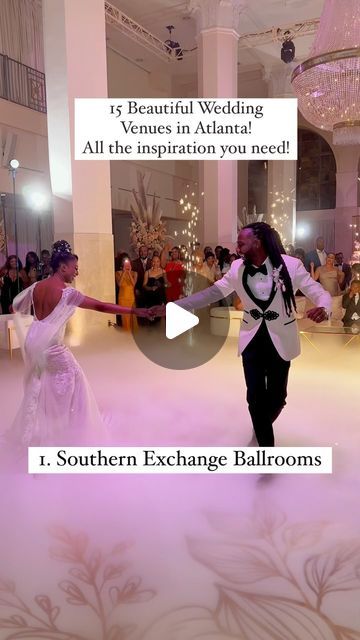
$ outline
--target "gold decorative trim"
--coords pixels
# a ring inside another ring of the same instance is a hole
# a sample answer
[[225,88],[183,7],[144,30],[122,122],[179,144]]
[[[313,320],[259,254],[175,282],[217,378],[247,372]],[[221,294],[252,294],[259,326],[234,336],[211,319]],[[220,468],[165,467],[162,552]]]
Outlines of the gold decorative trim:
[[326,53],[310,58],[299,65],[295,68],[292,74],[291,79],[291,83],[301,74],[316,66],[330,62],[359,57],[360,59],[360,47],[350,49],[340,50],[333,51]]
[[[251,511],[211,511],[204,514],[210,528],[210,535],[205,537],[186,537],[187,548],[191,558],[208,570],[209,577],[205,587],[211,587],[215,597],[210,605],[188,601],[169,606],[165,590],[166,611],[162,612],[161,592],[144,585],[141,577],[131,574],[127,553],[133,541],[121,539],[106,550],[92,544],[85,532],[73,532],[62,526],[52,525],[47,529],[54,542],[49,551],[51,559],[65,565],[62,579],[58,583],[58,571],[46,571],[48,594],[43,587],[36,593],[29,592],[26,599],[13,580],[0,576],[0,637],[4,640],[91,640],[121,640],[133,638],[140,640],[157,640],[165,638],[221,638],[225,640],[263,638],[265,628],[268,640],[275,640],[281,637],[296,640],[311,638],[360,640],[360,629],[341,625],[334,609],[334,594],[346,593],[348,607],[355,621],[360,583],[360,546],[358,537],[346,537],[334,542],[332,523],[325,520],[293,521],[273,501],[263,485]],[[19,565],[19,575],[24,583],[24,567]],[[130,618],[129,606],[136,611]],[[154,600],[154,609],[149,605]]]
[[336,123],[333,127],[334,130],[338,129],[347,128],[351,128],[356,126],[360,127],[360,120],[350,120],[352,121],[347,121]]

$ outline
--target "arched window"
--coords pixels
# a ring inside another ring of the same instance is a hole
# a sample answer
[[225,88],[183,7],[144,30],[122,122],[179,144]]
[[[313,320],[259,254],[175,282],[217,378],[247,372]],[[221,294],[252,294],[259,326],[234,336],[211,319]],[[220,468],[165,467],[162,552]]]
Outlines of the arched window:
[[297,211],[307,211],[323,209],[334,209],[336,206],[336,164],[334,155],[330,146],[322,137],[315,132],[305,129],[299,129],[298,136],[297,190]]

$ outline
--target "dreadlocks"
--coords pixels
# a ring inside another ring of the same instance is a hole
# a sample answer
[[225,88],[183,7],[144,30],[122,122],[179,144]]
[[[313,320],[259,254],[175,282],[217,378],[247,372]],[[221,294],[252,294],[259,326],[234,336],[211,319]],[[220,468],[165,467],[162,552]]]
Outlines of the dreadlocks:
[[285,263],[282,257],[281,252],[285,253],[278,232],[268,224],[263,222],[257,222],[246,225],[244,228],[251,229],[254,235],[261,241],[262,245],[270,260],[274,268],[279,268],[281,265],[281,275],[285,288],[282,292],[287,315],[290,316],[293,307],[296,312],[296,303],[291,279]]

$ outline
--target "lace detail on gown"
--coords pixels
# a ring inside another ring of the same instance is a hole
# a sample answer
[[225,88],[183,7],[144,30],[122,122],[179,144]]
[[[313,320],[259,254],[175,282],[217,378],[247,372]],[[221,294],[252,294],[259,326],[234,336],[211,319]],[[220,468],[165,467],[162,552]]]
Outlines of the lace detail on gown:
[[23,417],[24,421],[23,430],[23,435],[21,439],[22,445],[29,447],[33,439],[33,427],[36,423],[36,417],[41,386],[40,377],[34,379],[32,386],[29,385],[29,391],[23,402]]

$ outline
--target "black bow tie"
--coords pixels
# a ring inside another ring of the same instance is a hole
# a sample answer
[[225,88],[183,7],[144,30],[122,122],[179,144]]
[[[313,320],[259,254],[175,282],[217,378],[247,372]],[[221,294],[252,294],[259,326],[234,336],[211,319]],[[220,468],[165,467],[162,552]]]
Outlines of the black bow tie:
[[256,274],[258,273],[262,273],[265,275],[267,275],[268,271],[267,270],[267,266],[264,264],[263,264],[258,268],[248,264],[247,269],[248,274],[252,277]]

